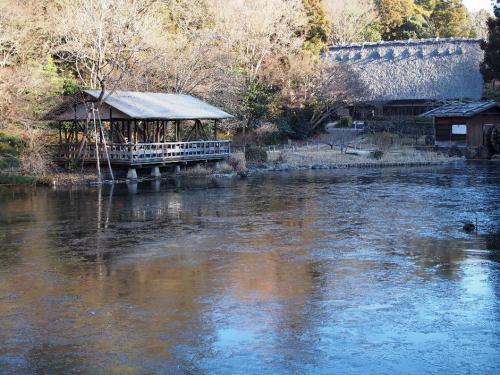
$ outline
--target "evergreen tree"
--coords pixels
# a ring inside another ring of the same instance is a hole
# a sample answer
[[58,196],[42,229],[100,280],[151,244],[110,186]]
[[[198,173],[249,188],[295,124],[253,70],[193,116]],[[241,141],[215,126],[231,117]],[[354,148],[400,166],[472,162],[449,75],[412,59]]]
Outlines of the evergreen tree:
[[304,44],[304,49],[309,50],[316,54],[325,48],[330,38],[329,32],[330,28],[330,23],[322,0],[303,0],[304,9],[307,17],[308,18],[305,32],[306,40]]
[[432,12],[436,4],[436,0],[415,0],[415,4],[419,6],[424,10],[428,12]]
[[445,38],[454,37],[468,37],[472,34],[469,26],[467,11],[461,0],[437,0],[430,19],[434,26],[436,31],[436,36]]
[[377,0],[377,6],[380,17],[380,22],[383,39],[387,40],[427,38],[432,36],[431,28],[428,20],[430,13],[427,8],[432,6],[435,0],[422,0],[415,2],[412,0]]
[[462,0],[377,0],[376,4],[380,18],[380,23],[382,34],[384,40],[425,38],[438,37],[470,37],[474,35],[469,21],[469,16]]
[[398,28],[393,31],[396,39],[406,40],[407,39],[415,39],[430,38],[434,36],[431,28],[425,16],[421,14],[415,14],[405,18],[403,24]]
[[481,69],[485,79],[488,82],[500,81],[500,0],[496,0],[495,13],[495,18],[491,18],[488,22],[489,34],[488,42],[483,43],[483,48],[485,52],[485,59]]

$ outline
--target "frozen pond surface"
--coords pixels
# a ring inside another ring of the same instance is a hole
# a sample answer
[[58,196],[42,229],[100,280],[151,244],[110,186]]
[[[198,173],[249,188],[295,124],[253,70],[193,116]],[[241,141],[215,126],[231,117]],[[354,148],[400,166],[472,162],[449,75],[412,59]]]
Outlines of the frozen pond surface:
[[[152,373],[229,374],[424,374],[500,374],[500,167],[498,163],[403,169],[377,169],[306,172],[259,176],[237,181],[220,180],[203,183],[176,181],[104,188],[54,191],[47,189],[0,194],[0,373],[148,374]],[[478,217],[479,235],[463,233],[462,222]]]

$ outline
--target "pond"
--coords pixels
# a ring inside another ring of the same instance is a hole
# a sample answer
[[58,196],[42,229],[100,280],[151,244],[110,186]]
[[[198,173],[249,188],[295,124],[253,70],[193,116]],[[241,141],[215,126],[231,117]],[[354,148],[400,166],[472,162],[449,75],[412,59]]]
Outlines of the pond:
[[[281,374],[395,374],[500,373],[500,163],[462,164],[435,167],[308,171],[258,175],[244,180],[170,180],[98,188],[13,190],[0,194],[0,373],[148,374],[152,373]],[[462,231],[464,221],[478,222],[477,234]]]

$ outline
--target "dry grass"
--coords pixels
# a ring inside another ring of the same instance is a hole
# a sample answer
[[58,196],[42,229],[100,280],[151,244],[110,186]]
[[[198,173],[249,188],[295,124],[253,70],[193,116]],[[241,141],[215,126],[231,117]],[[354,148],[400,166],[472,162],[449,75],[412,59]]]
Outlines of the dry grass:
[[[446,155],[440,154],[433,152],[420,151],[410,148],[400,148],[392,148],[391,151],[384,152],[383,156],[378,160],[368,156],[364,156],[348,154],[343,154],[336,150],[305,151],[287,152],[285,160],[292,167],[296,167],[306,165],[352,165],[361,164],[365,165],[404,164],[427,163],[442,163],[460,159],[456,158],[451,158]],[[270,152],[270,161],[276,163],[282,162],[283,153]]]
[[217,163],[213,170],[213,172],[221,174],[229,174],[235,172],[234,168],[233,168],[228,162],[225,161]]
[[188,169],[181,170],[180,175],[187,177],[205,177],[216,174],[231,174],[235,172],[239,172],[242,168],[241,159],[234,159],[232,157],[226,161],[219,162],[213,165],[205,164],[196,164],[195,166],[187,168]]
[[44,185],[60,186],[77,185],[96,182],[98,181],[98,177],[96,172],[92,172],[88,172],[80,173],[75,172],[53,173],[49,173],[43,176],[37,178],[37,182]]
[[193,167],[191,167],[181,170],[180,175],[187,177],[204,177],[209,175],[214,172],[213,171],[212,169],[207,167],[207,166],[201,164],[197,164]]

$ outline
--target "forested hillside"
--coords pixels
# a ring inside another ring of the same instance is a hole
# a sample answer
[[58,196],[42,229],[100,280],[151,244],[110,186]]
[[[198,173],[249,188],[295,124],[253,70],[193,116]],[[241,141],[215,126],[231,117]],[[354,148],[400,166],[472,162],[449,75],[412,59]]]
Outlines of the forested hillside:
[[350,84],[347,75],[321,62],[320,53],[328,44],[415,38],[446,37],[486,37],[488,13],[469,14],[460,0],[30,0],[22,1],[0,0],[0,141],[14,135],[17,143],[0,148],[4,158],[13,156],[11,148],[16,148],[28,169],[38,169],[36,161],[48,131],[36,119],[64,95],[73,93],[83,88],[97,88],[160,91],[193,94],[202,97],[236,115],[237,119],[231,126],[234,131],[248,131],[265,122],[272,123],[281,133],[294,137],[305,137],[315,132],[333,109],[332,104],[342,98],[343,87]]

